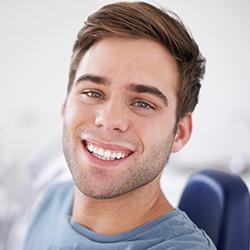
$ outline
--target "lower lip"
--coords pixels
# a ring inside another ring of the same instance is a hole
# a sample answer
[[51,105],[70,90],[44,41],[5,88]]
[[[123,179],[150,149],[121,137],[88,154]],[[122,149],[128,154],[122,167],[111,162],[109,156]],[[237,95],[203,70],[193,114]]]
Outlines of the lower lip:
[[129,156],[126,157],[121,159],[111,160],[103,160],[96,157],[91,153],[87,150],[86,146],[83,143],[83,149],[84,153],[87,157],[89,161],[90,161],[96,165],[100,166],[101,167],[113,167],[117,166],[127,160]]

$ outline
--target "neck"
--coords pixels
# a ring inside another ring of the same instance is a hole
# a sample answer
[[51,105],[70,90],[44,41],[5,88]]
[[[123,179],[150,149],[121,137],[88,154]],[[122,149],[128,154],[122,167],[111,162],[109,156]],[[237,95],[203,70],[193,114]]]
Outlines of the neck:
[[75,187],[75,192],[73,209],[73,213],[72,215],[75,222],[97,233],[108,235],[113,235],[122,233],[138,227],[155,219],[173,210],[172,206],[168,202],[165,198],[161,190],[158,177],[152,182],[131,192],[116,198],[103,200],[93,199],[84,195]]

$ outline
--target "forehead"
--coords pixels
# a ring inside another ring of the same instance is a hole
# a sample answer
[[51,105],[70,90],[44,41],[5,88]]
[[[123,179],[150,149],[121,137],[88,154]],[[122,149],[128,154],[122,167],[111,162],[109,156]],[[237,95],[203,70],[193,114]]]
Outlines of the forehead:
[[107,78],[112,83],[121,84],[138,83],[149,84],[159,88],[165,88],[175,90],[178,79],[178,67],[174,58],[167,49],[157,42],[147,39],[121,38],[105,38],[95,44],[86,52],[82,58],[77,71],[75,79],[79,78],[81,75],[88,74],[100,76]]

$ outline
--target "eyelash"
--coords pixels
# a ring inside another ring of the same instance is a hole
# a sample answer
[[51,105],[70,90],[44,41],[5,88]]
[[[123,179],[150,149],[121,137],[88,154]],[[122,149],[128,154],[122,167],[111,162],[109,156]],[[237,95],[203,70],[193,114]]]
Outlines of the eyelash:
[[104,99],[103,95],[100,93],[96,91],[85,91],[81,93],[81,94],[86,96],[90,98],[99,99],[97,98],[101,99]]
[[138,101],[134,103],[134,106],[138,107],[138,108],[142,109],[151,110],[149,109],[155,110],[155,107],[154,107],[148,103],[143,101]]

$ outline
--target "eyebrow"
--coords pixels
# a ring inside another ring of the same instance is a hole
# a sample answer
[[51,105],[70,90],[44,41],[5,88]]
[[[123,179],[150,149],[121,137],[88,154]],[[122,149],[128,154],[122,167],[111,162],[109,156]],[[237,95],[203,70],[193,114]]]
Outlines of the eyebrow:
[[100,76],[93,75],[89,74],[86,74],[81,76],[76,80],[75,85],[77,85],[82,82],[84,81],[88,81],[98,84],[104,85],[108,85],[109,83],[108,79],[104,77]]
[[168,100],[166,96],[157,88],[153,86],[151,86],[140,84],[131,84],[129,87],[130,90],[137,93],[142,93],[151,94],[161,99],[166,106],[168,106]]
[[[129,90],[136,93],[143,93],[150,94],[157,97],[161,99],[166,106],[168,106],[168,100],[166,96],[157,88],[156,87],[142,84],[131,83],[128,87]],[[108,85],[110,84],[109,80],[105,77],[94,75],[88,74],[86,74],[81,76],[76,80],[75,85],[77,85],[81,83],[81,82],[88,81],[98,84],[103,85]]]

